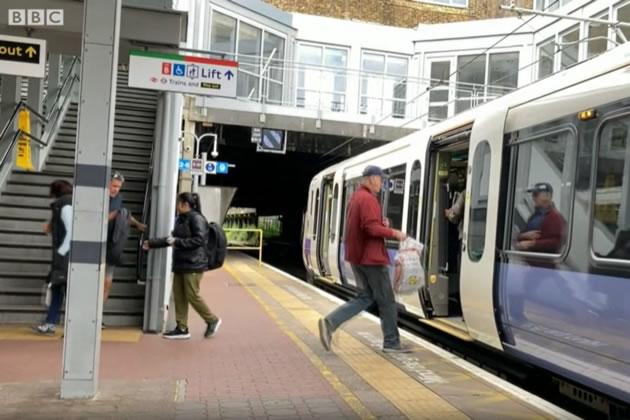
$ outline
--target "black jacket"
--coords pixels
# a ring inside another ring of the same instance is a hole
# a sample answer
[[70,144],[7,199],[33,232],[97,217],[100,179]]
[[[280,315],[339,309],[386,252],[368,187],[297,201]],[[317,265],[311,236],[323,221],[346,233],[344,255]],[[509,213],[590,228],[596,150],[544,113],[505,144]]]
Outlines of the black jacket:
[[51,223],[52,249],[52,256],[51,273],[49,279],[51,281],[55,284],[60,283],[65,283],[67,279],[68,267],[69,265],[70,251],[64,256],[60,255],[57,251],[63,242],[67,232],[64,224],[61,218],[61,209],[67,205],[72,205],[72,194],[61,197],[54,201],[51,205],[52,212]]
[[[208,258],[207,245],[209,237],[209,231],[208,224],[204,217],[196,211],[193,210],[186,214],[179,215],[176,221],[174,229],[171,237],[175,238],[173,260],[173,272],[177,273],[204,272],[208,270]],[[167,242],[167,238],[157,238],[149,240],[149,244],[150,248],[161,248],[169,246]]]

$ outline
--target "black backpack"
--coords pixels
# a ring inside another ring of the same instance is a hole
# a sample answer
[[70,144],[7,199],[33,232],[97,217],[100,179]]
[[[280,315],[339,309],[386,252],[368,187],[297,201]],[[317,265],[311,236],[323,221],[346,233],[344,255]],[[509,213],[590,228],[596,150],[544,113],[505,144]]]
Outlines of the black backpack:
[[214,222],[209,222],[209,234],[207,248],[208,246],[208,270],[214,270],[222,267],[227,253],[227,239],[225,233],[220,225]]

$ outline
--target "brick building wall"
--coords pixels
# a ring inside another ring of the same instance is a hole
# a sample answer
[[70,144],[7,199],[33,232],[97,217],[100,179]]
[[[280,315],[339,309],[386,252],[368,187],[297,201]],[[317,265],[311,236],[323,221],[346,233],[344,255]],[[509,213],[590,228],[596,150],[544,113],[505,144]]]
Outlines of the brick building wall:
[[[423,23],[440,23],[514,16],[514,14],[500,10],[501,0],[468,0],[468,8],[461,8],[444,6],[412,0],[264,0],[268,3],[284,11],[331,17],[335,18],[356,20],[379,23],[385,25],[410,28]],[[521,7],[532,8],[532,0],[516,0],[516,4]]]

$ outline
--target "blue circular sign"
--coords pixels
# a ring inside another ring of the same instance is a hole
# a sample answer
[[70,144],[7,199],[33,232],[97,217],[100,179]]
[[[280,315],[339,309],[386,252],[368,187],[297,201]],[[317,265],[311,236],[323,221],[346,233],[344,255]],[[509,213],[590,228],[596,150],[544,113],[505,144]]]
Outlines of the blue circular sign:
[[207,162],[205,166],[205,170],[208,172],[213,172],[215,171],[215,167],[214,163],[208,162]]

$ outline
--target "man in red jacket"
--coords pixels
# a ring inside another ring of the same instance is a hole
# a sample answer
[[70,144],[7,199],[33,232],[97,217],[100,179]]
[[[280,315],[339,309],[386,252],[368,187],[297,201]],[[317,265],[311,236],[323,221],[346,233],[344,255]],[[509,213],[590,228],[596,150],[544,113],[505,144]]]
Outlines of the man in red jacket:
[[534,187],[528,190],[532,195],[535,206],[535,212],[531,215],[523,232],[519,235],[516,246],[516,249],[523,251],[547,253],[560,253],[564,244],[565,230],[566,224],[562,215],[555,207],[552,200],[553,190],[549,183],[537,183]]
[[407,234],[390,228],[384,223],[380,204],[376,196],[379,191],[386,176],[380,168],[368,165],[363,172],[364,181],[350,199],[347,212],[345,243],[345,260],[349,262],[356,279],[359,290],[356,298],[347,302],[319,321],[320,338],[325,349],[330,351],[333,332],[342,324],[374,304],[378,305],[384,339],[383,352],[409,352],[409,349],[401,345],[397,324],[397,309],[390,278],[390,259],[385,247],[385,238],[404,240]]

